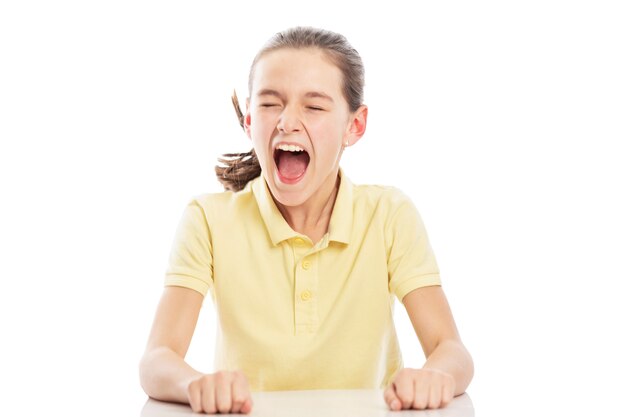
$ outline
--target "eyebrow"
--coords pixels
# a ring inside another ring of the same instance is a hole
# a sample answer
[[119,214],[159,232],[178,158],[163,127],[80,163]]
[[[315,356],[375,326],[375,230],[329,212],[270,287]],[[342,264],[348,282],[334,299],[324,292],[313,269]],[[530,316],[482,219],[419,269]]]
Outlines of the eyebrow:
[[[320,98],[334,102],[331,96],[325,93],[317,91],[311,91],[304,94],[305,97],[310,98]],[[266,96],[274,96],[283,100],[283,96],[278,91],[270,89],[262,89],[257,93],[257,97]]]

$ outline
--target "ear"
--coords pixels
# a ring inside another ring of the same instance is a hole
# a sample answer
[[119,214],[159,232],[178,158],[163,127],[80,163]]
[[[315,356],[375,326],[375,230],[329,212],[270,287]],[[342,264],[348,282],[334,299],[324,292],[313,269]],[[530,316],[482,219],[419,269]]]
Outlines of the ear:
[[246,111],[244,117],[244,129],[248,137],[251,139],[251,132],[250,128],[251,122],[251,118],[249,108],[250,110],[250,101],[249,97],[247,98],[246,99]]
[[364,134],[366,130],[368,111],[367,105],[361,105],[351,116],[350,122],[343,141],[344,144],[347,143],[347,147],[355,144]]

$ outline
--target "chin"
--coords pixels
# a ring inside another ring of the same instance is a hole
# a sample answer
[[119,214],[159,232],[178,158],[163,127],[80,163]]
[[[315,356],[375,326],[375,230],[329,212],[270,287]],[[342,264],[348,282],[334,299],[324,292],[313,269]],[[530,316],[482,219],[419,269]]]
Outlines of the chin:
[[268,183],[270,191],[274,199],[282,205],[285,206],[294,207],[299,206],[305,203],[310,196],[304,194],[303,190],[290,190],[282,189],[276,186],[275,182]]
[[268,169],[262,170],[262,174],[267,183],[272,195],[276,201],[285,206],[298,206],[306,202],[310,197],[310,191],[308,191],[312,184],[308,183],[312,178],[309,177],[315,173],[311,172],[306,172],[302,179],[291,184],[283,182],[280,177],[275,165]]

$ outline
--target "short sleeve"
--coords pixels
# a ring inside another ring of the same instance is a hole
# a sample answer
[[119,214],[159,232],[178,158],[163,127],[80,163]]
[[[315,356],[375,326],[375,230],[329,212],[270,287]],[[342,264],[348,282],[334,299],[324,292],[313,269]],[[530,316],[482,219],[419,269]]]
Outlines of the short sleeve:
[[212,286],[213,282],[212,253],[212,247],[210,231],[204,210],[197,200],[193,200],[187,205],[179,222],[169,256],[169,264],[165,276],[165,286],[179,286],[188,288],[198,291],[204,296]]
[[397,194],[394,198],[395,211],[393,211],[385,231],[386,235],[388,259],[389,286],[390,292],[394,293],[400,301],[410,292],[415,289],[428,286],[441,285],[438,266],[420,215],[411,200],[399,190],[395,190]]

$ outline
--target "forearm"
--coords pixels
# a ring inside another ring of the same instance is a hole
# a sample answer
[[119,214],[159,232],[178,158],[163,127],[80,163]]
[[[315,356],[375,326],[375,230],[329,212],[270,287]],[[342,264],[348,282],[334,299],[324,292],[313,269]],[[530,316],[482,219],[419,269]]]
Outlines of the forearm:
[[468,351],[461,342],[453,340],[448,340],[439,344],[429,356],[423,367],[426,369],[436,369],[447,373],[453,376],[456,384],[455,395],[459,395],[465,392],[473,376],[474,370],[473,361]]
[[190,366],[177,354],[169,348],[158,348],[145,354],[140,363],[140,380],[143,388],[147,395],[158,400],[185,403],[189,402],[187,395],[187,386],[193,380],[203,375]]

